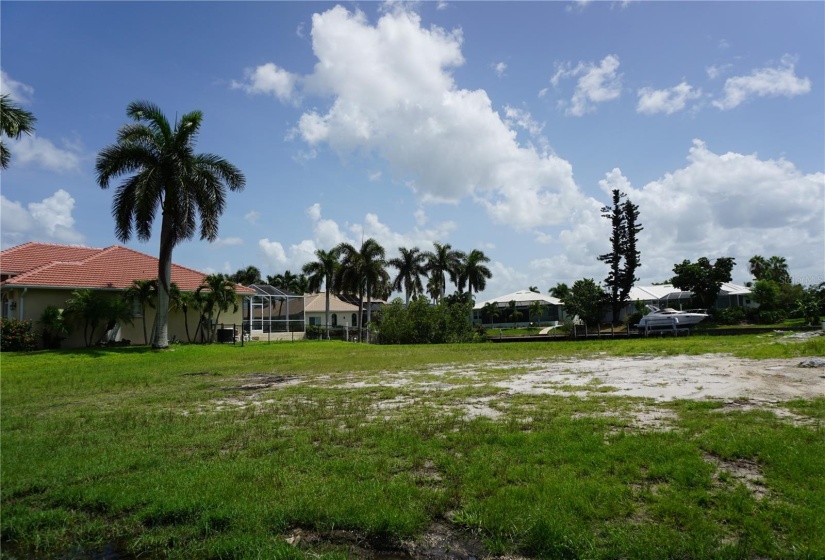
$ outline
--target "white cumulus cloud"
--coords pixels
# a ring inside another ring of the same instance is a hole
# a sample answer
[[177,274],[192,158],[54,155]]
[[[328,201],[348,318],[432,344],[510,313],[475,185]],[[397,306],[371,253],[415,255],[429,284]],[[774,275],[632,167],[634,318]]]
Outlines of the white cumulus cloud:
[[0,94],[5,95],[9,95],[11,99],[20,104],[27,104],[31,102],[31,99],[34,93],[34,88],[12,78],[4,71],[0,70]]
[[688,101],[701,98],[701,89],[696,89],[685,82],[681,83],[671,88],[657,90],[650,88],[641,88],[638,92],[639,99],[637,107],[637,112],[647,114],[665,113],[669,115],[676,112],[684,110]]
[[64,149],[57,146],[49,140],[35,135],[24,135],[20,138],[9,140],[9,148],[12,154],[12,165],[35,165],[59,173],[80,171],[81,154],[77,151],[77,144],[65,143],[68,149]]
[[[447,30],[434,26],[423,28],[419,16],[401,5],[385,12],[373,25],[361,11],[350,12],[339,5],[312,17],[312,48],[318,61],[312,74],[298,78],[304,93],[327,98],[330,105],[303,112],[296,125],[292,136],[303,141],[313,152],[326,146],[343,156],[353,152],[377,154],[389,163],[388,168],[398,183],[407,185],[425,202],[453,202],[470,197],[483,206],[494,220],[521,229],[561,222],[570,209],[581,203],[582,197],[574,181],[569,163],[540,147],[519,144],[514,126],[524,126],[535,133],[541,128],[524,113],[503,117],[496,112],[485,90],[464,90],[457,85],[451,71],[463,63],[461,29]],[[593,100],[608,96],[592,91]],[[606,76],[600,82],[606,91],[609,87]],[[604,64],[609,67],[613,59],[609,57]]]
[[795,71],[795,63],[793,57],[785,55],[777,66],[754,69],[749,75],[735,76],[727,79],[723,89],[724,97],[713,102],[713,105],[722,110],[727,110],[735,108],[752,97],[792,97],[809,93],[811,89],[811,80],[806,77],[797,77]]
[[293,96],[296,84],[297,76],[271,63],[266,63],[253,69],[246,69],[244,82],[233,81],[231,85],[233,89],[241,89],[251,94],[270,94],[285,102],[295,101]]
[[620,64],[618,56],[610,54],[606,56],[599,64],[579,62],[574,68],[569,62],[557,65],[557,69],[551,79],[551,83],[557,87],[562,79],[578,77],[573,95],[569,103],[565,103],[565,114],[572,116],[582,116],[587,113],[595,111],[595,105],[619,98],[621,94],[621,79],[622,75],[617,72]]
[[4,247],[27,241],[39,241],[75,244],[83,242],[84,236],[74,228],[75,221],[72,215],[75,204],[74,198],[65,190],[60,189],[51,196],[46,198],[39,202],[31,202],[24,207],[22,203],[11,200],[0,194],[0,215],[2,219],[0,230],[2,234],[2,243]]

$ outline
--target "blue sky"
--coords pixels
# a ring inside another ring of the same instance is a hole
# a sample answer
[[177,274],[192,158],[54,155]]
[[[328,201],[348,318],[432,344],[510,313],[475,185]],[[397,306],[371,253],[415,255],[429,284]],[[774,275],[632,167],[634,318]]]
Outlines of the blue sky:
[[[417,3],[211,2],[5,2],[0,3],[2,89],[38,118],[36,136],[9,141],[13,163],[2,174],[0,213],[3,249],[30,240],[106,247],[117,242],[110,213],[114,189],[100,190],[93,175],[96,153],[114,140],[129,101],[143,98],[159,105],[169,117],[199,108],[205,115],[196,150],[220,154],[246,173],[246,190],[229,195],[218,242],[187,241],[174,250],[174,262],[208,272],[231,272],[253,263],[265,274],[299,270],[316,249],[373,236],[394,256],[399,246],[430,249],[436,240],[462,250],[481,249],[490,257],[494,276],[482,298],[536,285],[541,289],[585,277],[603,279],[608,271],[595,258],[608,250],[608,223],[598,215],[612,188],[621,188],[640,209],[641,284],[665,280],[684,258],[735,256],[734,281],[748,281],[747,260],[755,254],[785,256],[795,279],[806,284],[825,282],[825,2],[421,2]],[[156,255],[157,239],[142,244],[133,239],[126,245]]]

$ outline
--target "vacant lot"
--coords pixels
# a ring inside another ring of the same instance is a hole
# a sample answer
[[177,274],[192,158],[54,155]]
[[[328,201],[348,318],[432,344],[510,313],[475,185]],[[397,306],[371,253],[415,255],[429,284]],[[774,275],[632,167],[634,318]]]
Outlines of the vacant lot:
[[259,344],[244,348],[180,346],[161,354],[138,348],[2,356],[2,553],[4,558],[290,558],[317,557],[406,558],[531,557],[554,558],[821,558],[825,550],[825,368],[798,367],[805,358],[825,355],[825,337],[754,336],[417,347],[381,347],[330,342]]

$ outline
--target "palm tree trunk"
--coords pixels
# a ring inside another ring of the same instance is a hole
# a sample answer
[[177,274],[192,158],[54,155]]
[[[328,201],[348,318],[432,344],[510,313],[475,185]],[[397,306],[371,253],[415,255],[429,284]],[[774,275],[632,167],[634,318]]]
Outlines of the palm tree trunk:
[[158,264],[158,302],[152,338],[152,348],[157,349],[168,349],[168,312],[170,296],[171,266],[173,244],[172,230],[173,224],[170,216],[165,211],[162,220],[159,259]]
[[147,327],[146,320],[146,304],[142,305],[142,321],[143,327],[144,341],[144,345],[148,345]]
[[326,329],[327,341],[330,337],[330,316],[329,318],[330,310],[330,306],[329,283],[329,279],[327,279],[327,287],[325,295],[325,315]]

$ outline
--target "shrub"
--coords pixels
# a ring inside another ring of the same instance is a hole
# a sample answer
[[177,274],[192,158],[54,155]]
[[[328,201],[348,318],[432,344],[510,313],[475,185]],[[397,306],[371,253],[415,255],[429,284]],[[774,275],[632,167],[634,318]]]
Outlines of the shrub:
[[731,307],[719,310],[714,309],[712,314],[716,323],[722,325],[735,325],[743,323],[746,319],[746,313],[744,308],[740,307]]
[[416,298],[405,308],[399,297],[381,311],[378,330],[381,344],[410,344],[433,343],[468,342],[479,339],[475,334],[470,320],[471,304],[464,302],[455,302],[451,304],[444,300],[432,307],[425,298]]
[[32,330],[32,325],[31,321],[22,321],[11,318],[0,320],[0,350],[5,351],[33,351],[36,347],[36,340]]

